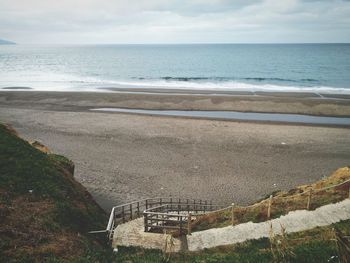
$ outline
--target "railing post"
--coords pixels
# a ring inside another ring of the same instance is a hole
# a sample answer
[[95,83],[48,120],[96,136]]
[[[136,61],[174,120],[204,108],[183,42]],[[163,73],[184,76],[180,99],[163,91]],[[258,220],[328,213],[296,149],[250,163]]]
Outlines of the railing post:
[[144,231],[147,232],[148,232],[148,220],[147,213],[143,213],[144,217]]
[[182,222],[183,224],[182,220],[182,216],[178,217],[180,218],[180,237],[182,234],[182,227],[183,229]]
[[145,201],[146,211],[148,208],[148,199],[146,199]]
[[162,198],[160,198],[160,207],[162,204]]
[[122,213],[123,223],[125,223],[125,219],[124,206],[122,206]]
[[130,220],[132,220],[132,204],[130,204]]
[[271,194],[270,196],[268,206],[267,217],[269,220],[271,216],[271,212],[272,200],[273,196]]
[[234,215],[234,208],[235,204],[233,203],[232,202],[231,215],[231,223],[233,227],[234,225],[235,220]]
[[206,212],[207,204],[207,200],[205,200],[204,213]]
[[310,189],[308,195],[307,206],[307,210],[310,210],[311,203],[312,189]]
[[139,202],[137,202],[137,216],[139,219],[140,215],[140,209]]
[[188,233],[186,234],[191,235],[191,226],[192,228],[191,222],[192,218],[191,217],[191,213],[189,213],[188,216]]

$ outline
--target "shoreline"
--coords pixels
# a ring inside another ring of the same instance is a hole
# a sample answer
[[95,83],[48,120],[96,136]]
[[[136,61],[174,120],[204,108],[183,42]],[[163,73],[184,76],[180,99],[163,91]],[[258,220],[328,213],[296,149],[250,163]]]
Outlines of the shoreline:
[[300,90],[296,91],[286,90],[287,91],[279,90],[246,90],[212,89],[199,89],[183,88],[153,87],[149,88],[137,87],[104,87],[82,90],[76,89],[66,90],[42,90],[24,86],[11,86],[0,88],[0,92],[30,92],[53,93],[94,93],[98,94],[102,93],[117,94],[123,93],[128,94],[170,95],[183,95],[188,96],[192,95],[225,96],[251,96],[274,97],[310,98],[337,99],[350,99],[350,88],[348,93],[336,93],[321,91],[320,92],[308,90]]
[[164,94],[199,95],[210,95],[214,96],[218,95],[235,96],[256,96],[287,97],[306,98],[304,97],[313,98],[327,98],[346,99],[350,99],[350,93],[332,93],[311,91],[305,90],[307,91],[294,91],[286,90],[288,91],[278,90],[235,90],[213,89],[206,89],[174,88],[139,88],[141,87],[133,88],[117,88],[113,87],[100,89],[114,92],[137,93],[160,94]]
[[92,108],[118,108],[148,110],[173,110],[196,111],[227,111],[286,114],[296,114],[316,116],[343,117],[350,117],[350,95],[326,95],[322,97],[308,93],[282,93],[278,92],[270,93],[262,93],[259,95],[250,95],[238,93],[234,95],[188,94],[146,93],[132,92],[134,93],[124,92],[72,92],[51,91],[47,92],[43,91],[7,91],[0,92],[0,107],[10,107],[21,108],[42,109],[60,111],[86,111]]

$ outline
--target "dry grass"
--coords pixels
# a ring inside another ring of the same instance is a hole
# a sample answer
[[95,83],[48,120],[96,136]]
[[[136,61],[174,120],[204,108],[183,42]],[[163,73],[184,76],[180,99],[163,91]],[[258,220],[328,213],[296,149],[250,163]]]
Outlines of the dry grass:
[[[345,167],[337,170],[330,176],[313,184],[300,186],[287,192],[283,191],[273,193],[273,199],[271,209],[271,218],[276,218],[291,211],[305,209],[307,208],[309,191],[311,190],[312,194],[310,204],[310,210],[316,209],[318,207],[343,200],[349,197],[350,182],[325,190],[320,190],[320,189],[338,184],[350,179],[350,167]],[[268,210],[269,198],[266,198],[250,206],[244,207],[234,207],[234,225],[251,221],[256,222],[262,222],[268,220]],[[197,231],[217,227],[224,227],[232,224],[232,212],[230,207],[229,209],[204,215],[197,218],[192,227],[192,231]]]

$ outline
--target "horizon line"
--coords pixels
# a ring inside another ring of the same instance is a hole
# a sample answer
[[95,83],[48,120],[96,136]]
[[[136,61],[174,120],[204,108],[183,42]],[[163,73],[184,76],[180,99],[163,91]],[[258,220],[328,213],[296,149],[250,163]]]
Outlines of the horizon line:
[[210,42],[196,43],[190,42],[176,43],[22,43],[12,42],[16,45],[72,45],[76,46],[83,45],[91,45],[89,46],[98,45],[289,45],[296,44],[294,45],[301,44],[299,45],[305,44],[303,45],[310,44],[350,44],[350,42]]

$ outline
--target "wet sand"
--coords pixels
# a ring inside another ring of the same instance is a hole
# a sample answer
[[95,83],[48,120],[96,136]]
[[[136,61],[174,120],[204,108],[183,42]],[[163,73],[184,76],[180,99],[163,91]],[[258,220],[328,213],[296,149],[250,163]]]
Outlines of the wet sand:
[[18,108],[82,111],[92,108],[113,107],[119,108],[167,110],[210,110],[227,111],[281,113],[288,113],[330,116],[350,116],[350,95],[305,93],[277,92],[254,92],[256,93],[229,92],[217,94],[211,94],[207,91],[193,90],[186,91],[188,94],[171,93],[171,89],[166,92],[146,93],[153,91],[149,89],[133,89],[123,89],[123,92],[116,92],[112,93],[104,92],[54,92],[32,91],[13,91],[9,90],[0,92],[0,102],[2,106],[14,106]]
[[[55,153],[62,154],[73,160],[76,165],[75,177],[88,189],[102,206],[108,209],[111,205],[146,197],[165,196],[211,199],[219,203],[230,203],[247,204],[277,189],[288,189],[296,185],[312,182],[330,174],[336,168],[350,165],[350,130],[345,128],[249,123],[183,118],[145,116],[117,113],[89,112],[89,108],[102,106],[115,107],[135,105],[153,107],[160,105],[164,107],[189,107],[192,100],[195,105],[203,107],[224,106],[220,103],[209,103],[214,97],[203,96],[206,101],[199,103],[202,97],[188,96],[182,98],[165,95],[162,101],[158,95],[133,94],[81,93],[46,93],[6,91],[0,93],[0,121],[10,124],[19,131],[20,135],[28,139],[41,141]],[[312,112],[316,108],[343,116],[348,116],[349,101],[345,98],[328,100],[322,99],[284,98],[269,96],[269,99],[263,96],[255,100],[248,97],[245,101],[247,109],[255,103],[263,102],[268,106],[282,104],[289,110],[294,110],[296,101]],[[222,98],[226,106],[235,107],[237,103],[243,105],[241,95]],[[269,111],[268,108],[259,107],[261,111]]]

